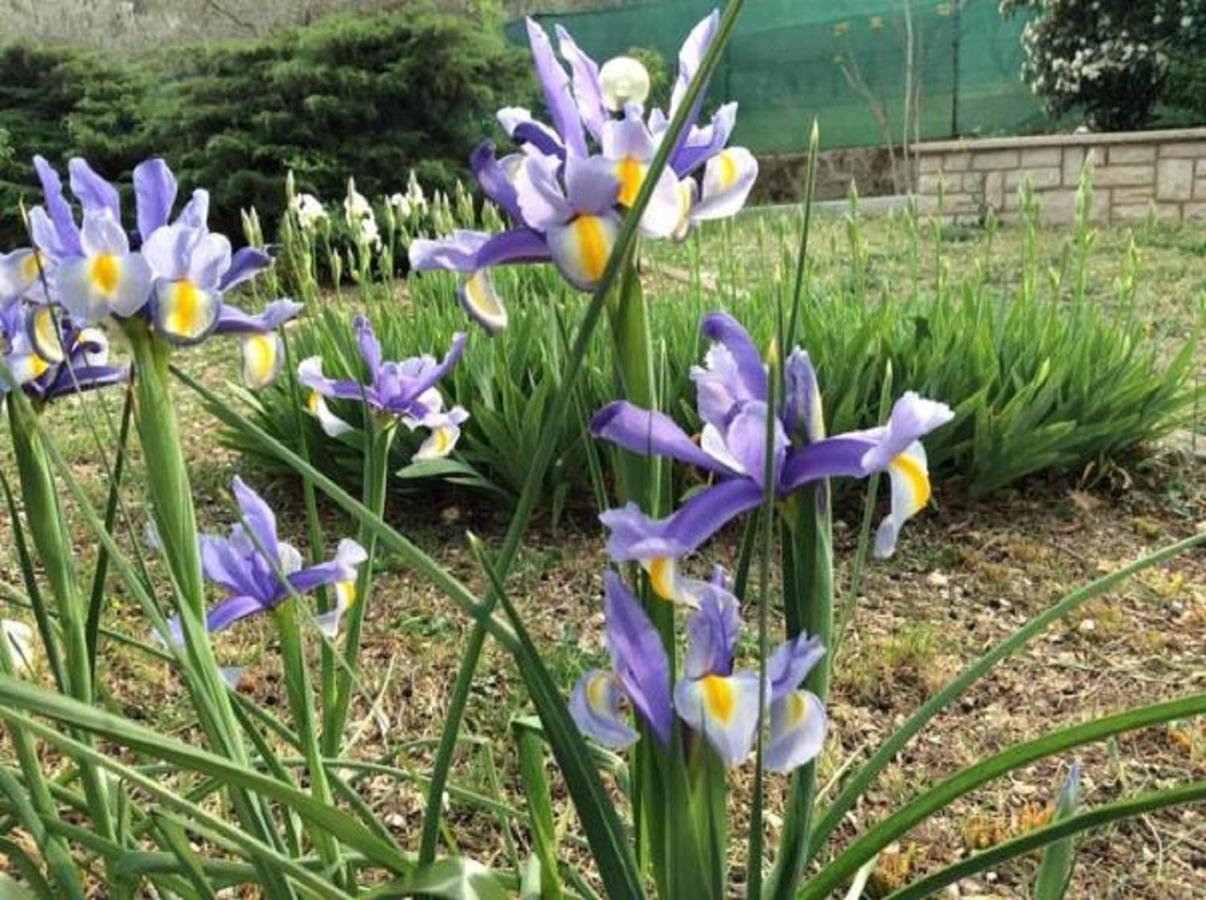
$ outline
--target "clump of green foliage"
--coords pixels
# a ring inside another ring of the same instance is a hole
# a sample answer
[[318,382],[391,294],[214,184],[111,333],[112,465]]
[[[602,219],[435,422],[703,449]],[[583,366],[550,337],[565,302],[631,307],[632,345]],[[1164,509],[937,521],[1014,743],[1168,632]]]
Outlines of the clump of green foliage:
[[263,39],[168,47],[125,61],[90,51],[15,45],[0,49],[0,129],[8,131],[14,155],[0,162],[0,238],[10,244],[22,240],[17,201],[36,202],[38,194],[29,159],[38,153],[55,162],[79,153],[102,172],[128,172],[138,160],[157,153],[170,160],[185,189],[204,184],[211,192],[216,228],[238,230],[238,210],[254,207],[275,219],[282,211],[281,178],[292,169],[302,190],[339,196],[353,174],[366,194],[375,195],[403,188],[408,170],[414,168],[427,185],[449,189],[466,168],[466,148],[489,127],[496,108],[523,100],[530,80],[520,51],[507,45],[497,29],[484,29],[472,18],[407,7],[368,15],[337,14]]

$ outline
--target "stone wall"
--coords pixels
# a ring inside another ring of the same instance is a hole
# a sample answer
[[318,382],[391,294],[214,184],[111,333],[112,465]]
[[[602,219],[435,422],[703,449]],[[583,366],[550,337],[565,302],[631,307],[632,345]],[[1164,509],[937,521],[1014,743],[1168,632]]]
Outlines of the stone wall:
[[939,213],[939,191],[942,187],[941,211],[948,220],[965,222],[982,220],[990,206],[1002,221],[1017,220],[1019,186],[1029,178],[1039,202],[1043,221],[1062,224],[1073,221],[1078,177],[1087,155],[1093,158],[1093,221],[1105,223],[1141,220],[1152,214],[1164,221],[1206,222],[1206,127],[1160,131],[1062,135],[934,142],[917,145],[919,206],[925,213]]

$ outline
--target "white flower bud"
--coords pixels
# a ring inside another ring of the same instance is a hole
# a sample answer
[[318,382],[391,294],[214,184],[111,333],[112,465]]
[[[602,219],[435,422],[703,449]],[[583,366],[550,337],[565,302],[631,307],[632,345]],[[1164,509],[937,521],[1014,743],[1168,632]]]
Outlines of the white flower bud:
[[644,103],[650,93],[650,76],[644,65],[632,57],[620,56],[607,61],[600,70],[599,77],[604,102],[612,112],[621,112],[628,103]]

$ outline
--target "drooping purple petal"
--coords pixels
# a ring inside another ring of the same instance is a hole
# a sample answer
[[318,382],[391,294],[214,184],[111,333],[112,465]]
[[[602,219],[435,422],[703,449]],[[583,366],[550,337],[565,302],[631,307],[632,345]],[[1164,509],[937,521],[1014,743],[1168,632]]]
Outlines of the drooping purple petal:
[[893,407],[883,437],[863,461],[865,472],[882,471],[894,457],[905,451],[909,446],[928,433],[952,420],[955,414],[946,404],[924,398],[912,391],[908,391],[897,400]]
[[536,72],[553,125],[570,153],[584,157],[588,155],[583,127],[566,73],[557,60],[547,34],[535,20],[529,17],[526,21],[526,27]]
[[298,593],[304,593],[321,586],[354,581],[357,576],[357,569],[367,558],[367,553],[357,541],[345,538],[340,541],[336,554],[333,560],[305,568],[289,575],[288,578],[291,588]]
[[208,632],[213,633],[224,629],[239,620],[271,608],[270,605],[257,598],[249,596],[236,596],[221,602],[206,613],[206,628]]
[[857,434],[835,436],[801,447],[794,447],[788,452],[780,478],[780,490],[788,493],[806,483],[832,477],[864,477],[867,473],[863,467],[863,458],[875,445],[874,440]]
[[492,238],[489,233],[467,230],[455,230],[449,235],[437,240],[419,239],[412,242],[409,248],[409,262],[415,270],[441,269],[462,272],[470,272],[478,268],[477,259],[479,251]]
[[664,745],[669,743],[673,722],[668,660],[658,632],[633,595],[613,571],[604,574],[605,590],[605,625],[607,641],[616,675],[628,696],[657,739]]
[[566,149],[559,135],[552,129],[532,117],[530,111],[521,107],[506,107],[497,112],[497,118],[504,131],[512,140],[521,145],[527,144],[538,152],[548,156],[564,159],[566,155]]
[[126,381],[129,376],[129,366],[89,365],[78,365],[62,363],[55,367],[55,376],[43,393],[44,399],[49,400],[62,396],[96,389]]
[[297,315],[302,308],[302,304],[287,298],[280,298],[269,302],[259,314],[250,314],[230,304],[223,303],[214,333],[264,333],[274,330]]
[[733,477],[696,493],[669,517],[659,520],[652,519],[631,503],[621,508],[609,510],[600,515],[600,520],[610,531],[607,550],[613,560],[622,561],[684,556],[697,548],[734,517],[758,505],[762,499],[762,490],[753,479]]
[[222,276],[218,284],[218,290],[224,292],[253,277],[271,265],[272,257],[268,252],[260,248],[252,247],[244,247],[234,252],[228,268]]
[[626,695],[612,673],[597,669],[592,669],[583,674],[572,691],[568,705],[571,716],[582,733],[604,746],[614,750],[624,749],[639,739],[639,733],[628,724],[623,702]]
[[589,424],[591,434],[639,454],[664,456],[723,475],[736,474],[699,448],[681,428],[669,416],[657,411],[642,409],[626,401],[614,401],[596,412]]
[[496,158],[494,145],[487,141],[476,146],[470,156],[471,169],[485,196],[502,209],[512,221],[521,221],[522,218],[515,187]]
[[229,539],[216,535],[200,535],[199,540],[202,568],[206,578],[220,585],[233,594],[259,595],[259,585],[248,562],[232,545]]
[[465,332],[456,332],[453,336],[452,342],[448,351],[442,359],[436,365],[425,367],[418,378],[407,387],[408,402],[417,399],[446,375],[455,365],[463,353],[467,338]]
[[[688,86],[698,70],[709,47],[715,38],[719,23],[719,12],[714,10],[692,29],[680,50],[678,76],[672,92],[669,116],[673,118],[679,106],[685,99]],[[708,86],[705,82],[700,89],[686,119],[687,126],[682,129],[670,154],[672,160],[680,153],[699,117]]]
[[705,163],[724,149],[735,125],[737,109],[737,103],[731,102],[723,105],[714,113],[710,125],[691,129],[686,140],[671,160],[671,166],[679,177],[684,177]]
[[133,169],[133,181],[136,203],[137,222],[140,240],[144,241],[158,228],[167,224],[176,198],[177,184],[173,174],[164,160],[156,157],[144,161]]
[[350,379],[328,379],[322,375],[322,359],[317,355],[302,361],[298,367],[298,380],[301,385],[323,396],[358,401],[376,398],[372,388]]

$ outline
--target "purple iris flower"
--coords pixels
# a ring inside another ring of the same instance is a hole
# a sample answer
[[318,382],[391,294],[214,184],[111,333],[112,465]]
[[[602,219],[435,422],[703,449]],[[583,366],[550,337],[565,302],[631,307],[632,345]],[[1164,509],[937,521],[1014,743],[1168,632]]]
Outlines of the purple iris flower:
[[120,382],[128,377],[128,367],[109,365],[108,360],[108,342],[104,333],[94,327],[78,328],[66,315],[56,321],[53,309],[44,305],[28,306],[13,300],[0,313],[0,335],[8,348],[2,357],[8,376],[0,387],[0,393],[12,386],[18,386],[34,400],[46,402],[62,395],[81,392]]
[[[37,251],[19,251],[0,260],[0,286],[7,282],[26,290],[40,263],[48,275],[50,291],[44,299],[59,303],[81,324],[99,323],[110,316],[121,318],[142,316],[168,340],[176,344],[198,343],[226,322],[238,321],[240,334],[260,337],[243,339],[244,375],[250,387],[263,387],[280,368],[280,342],[266,331],[244,326],[263,325],[269,318],[246,316],[223,301],[224,293],[263,270],[272,260],[262,249],[246,247],[234,252],[228,239],[207,229],[209,193],[198,189],[172,220],[177,191],[176,180],[165,162],[155,157],[138,165],[133,173],[137,228],[128,234],[122,224],[120,199],[115,187],[94,172],[82,158],[69,160],[70,187],[83,212],[78,225],[57,173],[39,156],[34,163],[45,194],[45,204],[30,211],[30,226]],[[274,306],[272,329],[284,322],[283,311],[297,312],[298,305]]]
[[[505,131],[519,146],[519,152],[497,159],[492,145],[484,142],[471,153],[471,168],[484,193],[506,216],[512,227],[497,235],[461,230],[438,240],[415,240],[410,247],[410,264],[417,270],[445,269],[460,273],[456,296],[468,314],[492,334],[506,325],[507,311],[489,276],[489,268],[502,264],[552,261],[570,284],[582,290],[592,290],[601,278],[615,242],[621,215],[635,200],[666,129],[667,117],[659,113],[644,120],[643,97],[616,103],[599,66],[575,44],[566,30],[557,28],[560,50],[571,71],[567,74],[543,29],[529,18],[527,28],[534,65],[553,126],[538,122],[527,109],[512,106],[498,112]],[[709,126],[698,128],[698,103],[666,170],[662,172],[640,223],[642,233],[653,238],[683,238],[694,221],[732,215],[744,205],[758,168],[749,151],[725,147],[735,119],[736,104],[723,106]],[[672,116],[717,29],[718,17],[715,12],[694,28],[680,55],[680,71],[671,104]]]
[[[355,599],[355,584],[358,566],[368,558],[363,548],[353,539],[340,540],[334,560],[304,568],[298,549],[278,538],[275,515],[265,501],[237,476],[233,482],[233,492],[243,520],[231,528],[228,536],[204,535],[199,539],[204,576],[228,592],[229,597],[209,610],[206,616],[206,628],[211,633],[224,629],[242,618],[274,608],[292,594],[304,594],[326,585],[335,585],[336,605],[330,612],[316,617],[318,624],[329,637],[336,633],[341,616]],[[178,645],[184,642],[178,615],[168,621],[172,638]]]
[[658,741],[664,746],[669,744],[673,722],[669,662],[659,634],[636,599],[614,572],[604,574],[605,593],[604,610],[606,638],[612,662],[612,671],[590,670],[581,677],[570,696],[570,712],[581,730],[603,745],[617,749],[625,747],[636,741],[639,735],[626,721],[624,702],[631,703]]
[[332,437],[353,431],[352,426],[332,413],[327,406],[325,397],[366,403],[374,411],[401,421],[410,429],[425,427],[431,432],[415,455],[414,460],[443,458],[453,450],[460,434],[460,426],[470,416],[460,405],[445,411],[443,397],[436,385],[454,366],[463,352],[466,336],[460,332],[454,334],[451,348],[441,361],[427,354],[396,362],[383,362],[381,346],[368,319],[358,315],[353,322],[358,346],[369,376],[367,384],[351,379],[332,380],[322,376],[322,357],[314,356],[303,361],[298,368],[298,381],[310,391],[306,404],[308,411],[317,417],[324,431]]
[[690,375],[696,386],[697,409],[704,426],[697,444],[667,415],[618,400],[597,411],[590,424],[591,433],[636,453],[669,457],[706,471],[715,483],[693,495],[673,514],[662,520],[651,519],[634,504],[604,512],[600,518],[610,531],[608,550],[615,561],[637,560],[648,570],[656,593],[666,599],[692,603],[691,594],[677,574],[676,560],[696,549],[730,519],[760,504],[764,493],[768,418],[770,414],[773,492],[779,498],[809,482],[837,476],[865,477],[874,472],[888,472],[892,481],[892,510],[876,534],[876,552],[883,557],[891,553],[901,526],[929,502],[930,490],[925,454],[919,438],[954,417],[948,406],[907,393],[895,404],[888,426],[824,439],[815,373],[803,351],[794,351],[786,366],[789,396],[773,414],[767,407],[767,371],[751,339],[738,322],[723,312],[704,316],[700,331],[713,342],[702,367],[693,367]]
[[[724,572],[718,567],[711,581],[697,584],[698,606],[687,622],[687,647],[682,669],[671,698],[668,661],[658,633],[643,610],[615,573],[605,573],[605,630],[613,665],[611,671],[595,669],[582,674],[570,697],[570,711],[581,731],[605,746],[620,750],[636,741],[639,733],[629,724],[624,706],[630,703],[661,744],[668,744],[675,712],[687,727],[708,742],[728,768],[740,764],[750,753],[762,717],[759,712],[760,686],[757,671],[733,668],[740,627],[738,604],[728,588]],[[818,697],[797,687],[824,653],[818,639],[801,636],[779,646],[767,662],[765,700],[770,708],[770,730],[765,750],[766,765],[774,771],[790,771],[820,753],[828,722]]]

